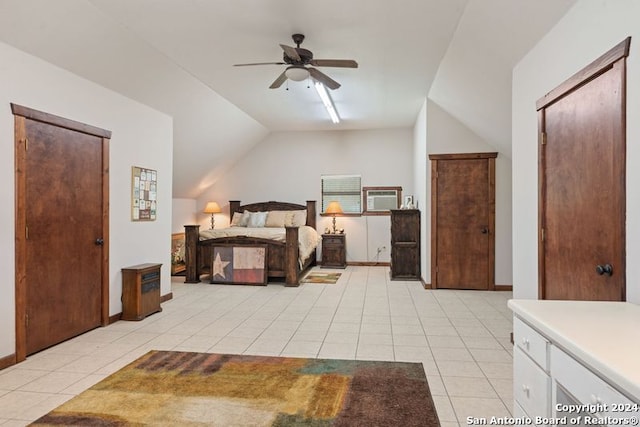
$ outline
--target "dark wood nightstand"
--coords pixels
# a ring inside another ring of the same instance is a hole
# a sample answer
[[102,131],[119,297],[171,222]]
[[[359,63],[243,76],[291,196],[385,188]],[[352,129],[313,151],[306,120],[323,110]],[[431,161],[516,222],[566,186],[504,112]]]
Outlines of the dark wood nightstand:
[[345,234],[322,234],[322,268],[346,268],[346,243]]

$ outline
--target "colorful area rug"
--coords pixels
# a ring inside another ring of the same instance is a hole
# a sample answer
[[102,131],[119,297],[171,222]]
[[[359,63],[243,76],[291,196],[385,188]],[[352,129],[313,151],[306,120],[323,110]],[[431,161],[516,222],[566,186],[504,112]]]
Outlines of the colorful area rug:
[[307,283],[336,284],[342,273],[331,273],[315,272],[311,272],[305,276],[300,282]]
[[293,358],[158,351],[151,351],[33,423],[32,426],[156,426],[318,426],[386,426],[440,426],[422,365],[414,363]]

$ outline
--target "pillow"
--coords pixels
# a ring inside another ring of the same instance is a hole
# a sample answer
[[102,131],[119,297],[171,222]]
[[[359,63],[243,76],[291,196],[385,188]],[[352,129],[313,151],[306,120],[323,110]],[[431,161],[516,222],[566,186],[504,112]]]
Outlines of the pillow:
[[243,227],[247,227],[250,217],[250,212],[247,210],[245,210],[238,224],[238,226]]
[[233,214],[232,220],[230,224],[231,227],[236,227],[240,226],[241,221],[242,221],[244,213],[236,212]]
[[267,217],[265,224],[265,227],[273,227],[284,228],[286,219],[288,212],[286,211],[269,211]]
[[306,225],[307,217],[307,210],[296,210],[294,211],[289,211],[288,216],[285,222],[286,226],[300,227]]
[[249,219],[247,225],[247,227],[255,228],[264,227],[265,225],[266,220],[267,216],[267,212],[250,212],[249,215]]

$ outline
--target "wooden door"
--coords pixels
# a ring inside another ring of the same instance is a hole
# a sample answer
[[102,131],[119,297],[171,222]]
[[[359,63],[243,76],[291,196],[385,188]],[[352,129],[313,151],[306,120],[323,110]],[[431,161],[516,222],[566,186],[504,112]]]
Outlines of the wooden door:
[[461,289],[494,290],[494,277],[495,240],[494,235],[495,209],[495,159],[498,153],[474,153],[472,154],[455,154],[429,155],[432,163],[432,288]]
[[[105,136],[86,133],[90,127],[13,105],[16,116],[16,133],[17,197],[18,203],[16,215],[17,285],[17,357],[31,354],[104,324],[108,318],[108,285],[106,233],[108,225],[106,195],[107,190]],[[73,124],[80,125],[79,130],[68,128]],[[62,120],[62,126],[56,120]]]
[[539,250],[540,298],[570,300],[601,300],[624,301],[625,295],[625,58],[628,54],[629,38],[538,101],[540,145],[540,234]]

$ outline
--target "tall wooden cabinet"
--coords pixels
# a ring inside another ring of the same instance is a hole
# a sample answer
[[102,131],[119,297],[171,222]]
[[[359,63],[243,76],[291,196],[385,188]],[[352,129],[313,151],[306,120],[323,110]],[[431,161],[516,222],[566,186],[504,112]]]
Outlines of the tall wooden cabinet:
[[400,209],[391,211],[391,280],[420,280],[421,276],[420,265],[420,211],[416,209]]

